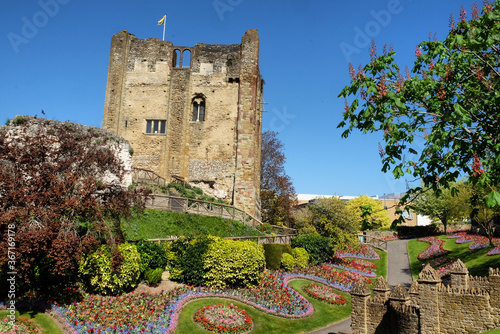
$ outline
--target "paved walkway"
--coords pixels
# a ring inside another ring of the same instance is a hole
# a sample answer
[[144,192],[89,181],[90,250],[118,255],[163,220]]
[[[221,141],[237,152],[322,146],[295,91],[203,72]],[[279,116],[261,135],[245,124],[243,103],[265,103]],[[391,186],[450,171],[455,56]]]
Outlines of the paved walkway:
[[[392,287],[400,283],[407,289],[411,286],[412,278],[408,254],[407,245],[408,240],[396,240],[388,242],[388,248],[387,252],[388,256],[388,273],[387,277],[388,284]],[[351,318],[345,320],[330,326],[308,333],[309,334],[332,334],[351,333]]]

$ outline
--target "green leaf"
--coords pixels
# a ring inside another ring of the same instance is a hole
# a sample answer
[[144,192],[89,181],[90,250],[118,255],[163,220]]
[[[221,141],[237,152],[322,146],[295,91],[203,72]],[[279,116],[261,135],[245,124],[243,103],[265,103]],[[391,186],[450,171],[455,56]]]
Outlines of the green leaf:
[[486,205],[488,208],[492,208],[498,205],[499,207],[500,205],[500,193],[496,191],[491,191],[486,199]]

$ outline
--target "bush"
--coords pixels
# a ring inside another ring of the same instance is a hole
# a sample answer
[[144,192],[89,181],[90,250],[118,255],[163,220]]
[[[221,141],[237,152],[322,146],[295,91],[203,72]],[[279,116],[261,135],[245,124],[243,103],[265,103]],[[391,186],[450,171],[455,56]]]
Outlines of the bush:
[[294,258],[291,254],[285,253],[283,254],[282,255],[281,264],[283,268],[287,271],[292,271],[296,266],[296,262]]
[[296,267],[301,268],[305,268],[308,266],[309,260],[309,255],[307,251],[303,248],[294,248],[292,254],[295,261],[295,263]]
[[141,257],[141,269],[144,268],[142,271],[146,270],[148,268],[154,269],[159,268],[165,269],[168,260],[164,248],[160,245],[154,242],[150,242],[142,240],[136,244],[137,250]]
[[162,275],[164,271],[162,268],[158,268],[154,269],[149,268],[144,272],[144,277],[147,282],[149,286],[154,286],[154,287],[158,286],[162,279]]
[[[140,256],[135,246],[127,243],[117,246],[118,253],[113,260],[110,247],[106,245],[99,246],[94,252],[84,255],[80,261],[79,272],[84,289],[89,292],[107,295],[114,295],[129,291],[136,286],[140,273],[139,264],[140,260]],[[112,263],[118,261],[117,257],[121,257],[121,262],[113,268]]]
[[268,223],[263,223],[263,227],[262,228],[265,233],[270,234],[271,234],[272,230],[272,225]]
[[224,287],[228,286],[235,287],[245,287],[259,282],[260,276],[260,272],[264,269],[265,261],[264,250],[262,246],[250,241],[240,241],[216,238],[214,242],[210,244],[207,252],[204,257],[205,280],[206,286],[219,287]]
[[291,244],[292,248],[304,248],[309,255],[309,260],[312,265],[315,265],[326,262],[331,259],[334,253],[330,245],[330,239],[326,237],[321,236],[314,234],[302,234],[292,239]]
[[399,237],[420,237],[436,235],[440,234],[440,232],[438,226],[434,224],[429,224],[431,225],[421,226],[397,226],[397,228],[396,229]]
[[281,266],[281,262],[283,250],[283,248],[281,244],[264,244],[263,246],[264,250],[266,266],[266,268],[270,269],[274,269],[276,270],[280,268]]
[[173,265],[170,278],[173,280],[186,284],[197,286],[204,285],[205,281],[204,277],[205,273],[203,263],[203,258],[209,248],[209,245],[217,238],[203,235],[194,239],[190,238],[181,238],[173,242],[171,247],[172,251],[176,253],[177,257]]

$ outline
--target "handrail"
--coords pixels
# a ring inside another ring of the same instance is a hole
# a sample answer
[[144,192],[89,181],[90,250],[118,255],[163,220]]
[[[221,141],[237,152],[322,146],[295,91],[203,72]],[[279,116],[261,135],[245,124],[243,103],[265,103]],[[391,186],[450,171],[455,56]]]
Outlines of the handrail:
[[[146,207],[162,210],[175,211],[185,213],[190,213],[207,216],[216,216],[227,219],[237,220],[246,225],[263,230],[263,223],[252,215],[242,210],[227,204],[210,202],[201,200],[167,195],[163,194],[150,194],[146,199]],[[288,235],[294,235],[297,233],[296,229],[274,225],[270,225],[272,229]]]
[[[157,209],[187,213],[191,213],[208,216],[215,216],[237,220],[245,224],[255,228],[260,228],[263,232],[263,224],[259,219],[248,213],[231,205],[181,197],[159,194],[151,194],[146,199],[146,206],[148,206],[148,200],[151,200],[150,207]],[[139,183],[153,183],[162,186],[167,186],[168,184],[166,180],[154,172],[149,170],[134,167],[132,170],[132,178]],[[274,225],[271,225],[272,230],[278,230],[285,234],[296,235],[297,231],[296,229]],[[173,175],[172,176],[177,183],[184,182],[184,178]],[[159,205],[155,205],[155,197],[160,197]],[[221,211],[214,210],[214,207]],[[193,205],[194,202],[199,205]],[[163,202],[167,205],[162,205]]]
[[[257,244],[280,243],[281,244],[290,244],[292,238],[296,235],[287,234],[289,235],[276,235],[256,236],[252,236],[230,237],[226,237],[223,239],[238,240],[245,240],[256,241]],[[160,245],[162,241],[163,242],[171,242],[180,238],[178,237],[171,237],[169,238],[161,238],[145,239],[145,241],[156,242]],[[137,242],[140,240],[130,240],[128,242]]]
[[387,241],[385,240],[374,237],[364,234],[358,233],[360,234],[357,234],[359,241],[363,244],[369,245],[376,248],[387,251]]

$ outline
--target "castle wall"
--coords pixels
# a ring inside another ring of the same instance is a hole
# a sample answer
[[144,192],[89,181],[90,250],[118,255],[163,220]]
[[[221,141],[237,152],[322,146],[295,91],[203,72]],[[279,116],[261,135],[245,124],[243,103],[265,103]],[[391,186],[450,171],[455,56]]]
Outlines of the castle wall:
[[103,123],[103,127],[127,139],[134,150],[133,166],[153,171],[167,180],[173,175],[184,177],[190,183],[201,187],[206,193],[233,203],[237,207],[260,217],[259,199],[260,185],[260,157],[262,82],[258,66],[258,35],[256,30],[250,30],[242,37],[242,44],[224,45],[209,45],[200,43],[192,47],[173,46],[171,42],[152,39],[141,40],[123,30],[112,38]]
[[428,265],[421,273],[418,282],[414,282],[408,293],[401,285],[396,286],[390,294],[377,294],[376,288],[387,284],[381,276],[377,281],[374,287],[374,297],[370,297],[365,283],[356,284],[351,292],[352,296],[352,324],[353,334],[384,333],[426,334],[433,333],[458,334],[463,333],[480,332],[500,327],[500,269],[491,269],[488,278],[469,277],[467,269],[460,260],[452,266],[451,285],[444,286],[435,270]]

